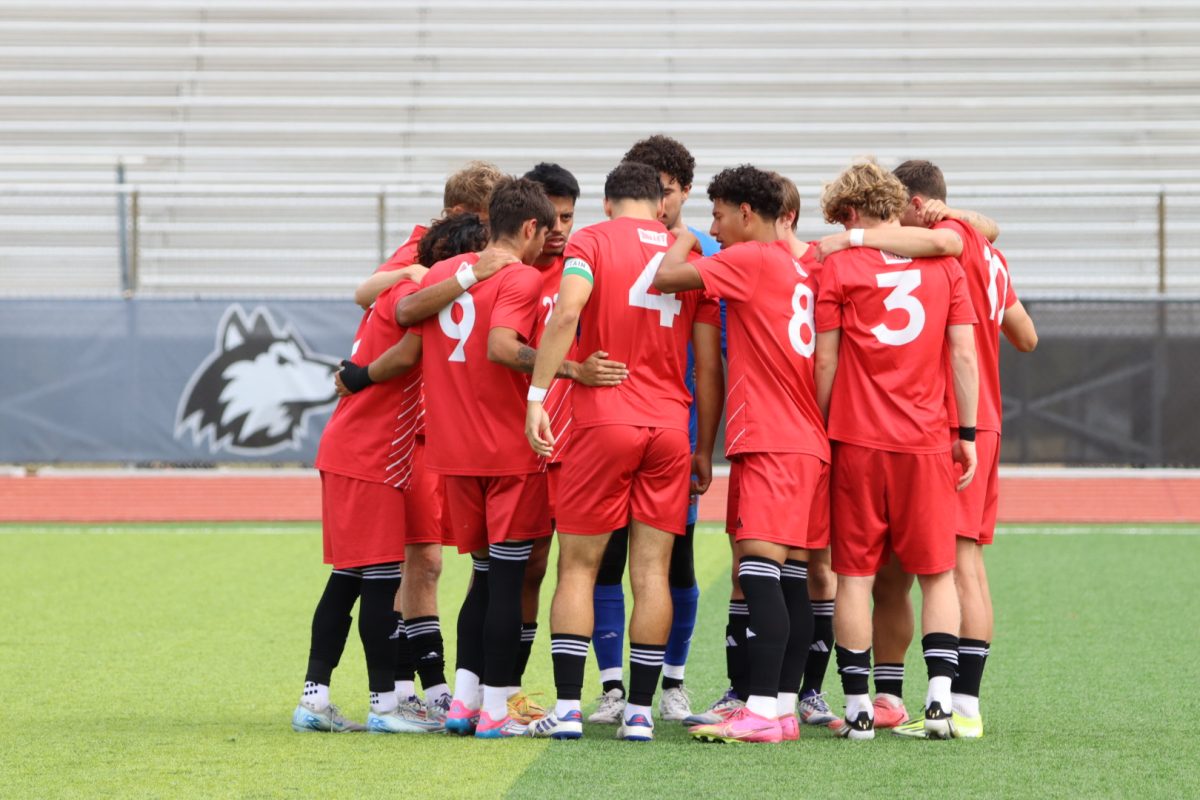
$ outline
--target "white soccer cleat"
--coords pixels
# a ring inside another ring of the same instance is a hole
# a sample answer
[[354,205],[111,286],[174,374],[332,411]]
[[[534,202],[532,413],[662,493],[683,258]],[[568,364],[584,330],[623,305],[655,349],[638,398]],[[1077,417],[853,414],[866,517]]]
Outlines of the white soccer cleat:
[[639,713],[622,721],[616,733],[616,738],[627,741],[646,742],[653,740],[653,722],[644,715]]
[[691,714],[682,721],[687,726],[718,724],[734,712],[745,706],[745,702],[736,697],[731,687],[705,711]]
[[618,724],[622,722],[626,701],[624,694],[620,689],[614,687],[599,698],[597,708],[588,718],[588,723],[607,724]]
[[690,703],[690,698],[686,690],[682,686],[664,689],[660,698],[659,711],[662,719],[668,721],[684,721],[693,715]]
[[348,719],[343,716],[337,706],[330,704],[323,708],[315,707],[303,701],[294,710],[291,723],[294,731],[299,732],[357,732],[367,730],[366,726]]

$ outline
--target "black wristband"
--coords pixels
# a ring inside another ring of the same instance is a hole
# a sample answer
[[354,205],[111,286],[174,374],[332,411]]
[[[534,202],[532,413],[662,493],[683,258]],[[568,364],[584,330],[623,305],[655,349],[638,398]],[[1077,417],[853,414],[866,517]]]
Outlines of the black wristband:
[[975,442],[977,430],[975,426],[962,426],[960,425],[958,429],[958,438],[962,441],[966,441]]
[[375,383],[370,377],[368,367],[359,365],[349,360],[341,361],[342,368],[340,375],[343,384],[352,394],[362,390]]

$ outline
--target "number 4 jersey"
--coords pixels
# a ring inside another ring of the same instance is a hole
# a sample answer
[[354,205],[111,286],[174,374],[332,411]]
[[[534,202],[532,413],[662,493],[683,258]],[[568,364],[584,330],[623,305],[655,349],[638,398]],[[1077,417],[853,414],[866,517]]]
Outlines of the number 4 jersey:
[[[411,331],[422,336],[422,364],[426,401],[426,466],[431,471],[448,475],[484,476],[529,474],[540,471],[539,461],[524,437],[525,415],[529,376],[488,360],[488,337],[493,328],[511,328],[525,341],[529,341],[534,327],[543,280],[537,269],[523,264],[510,264],[458,297],[455,301]],[[470,269],[479,259],[472,252],[434,264],[421,285],[433,285],[464,269]]]
[[584,228],[571,237],[565,252],[564,277],[574,274],[590,278],[594,288],[579,321],[578,354],[606,351],[609,359],[627,364],[630,376],[616,387],[577,387],[573,393],[574,425],[580,429],[613,424],[687,431],[690,394],[684,382],[688,346],[694,321],[720,327],[719,305],[698,290],[665,295],[652,288],[653,278],[673,238],[659,221],[621,217]]
[[943,363],[947,325],[976,323],[962,266],[953,258],[908,258],[870,248],[858,247],[835,253],[824,262],[817,305],[816,325],[819,333],[841,328],[841,339],[828,423],[829,439],[887,451],[919,454],[945,452],[950,446],[945,396],[946,378]]
[[786,242],[746,242],[729,246],[715,255],[695,262],[709,295],[726,300],[727,310],[729,367],[726,442],[727,456],[759,452],[804,453],[829,463],[830,453],[823,420],[816,401],[812,359],[815,347],[814,317],[820,265],[809,250],[800,260],[794,260]]

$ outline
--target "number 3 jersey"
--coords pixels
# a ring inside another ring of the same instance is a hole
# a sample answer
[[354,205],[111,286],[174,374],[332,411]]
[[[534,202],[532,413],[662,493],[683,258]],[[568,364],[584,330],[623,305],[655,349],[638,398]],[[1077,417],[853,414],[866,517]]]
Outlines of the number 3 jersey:
[[860,247],[837,252],[824,261],[815,322],[819,333],[841,328],[841,338],[828,422],[829,439],[882,450],[917,454],[944,452],[951,446],[945,400],[946,376],[943,363],[947,325],[976,323],[962,266],[953,258],[908,258],[870,248]]
[[[511,328],[523,341],[529,341],[535,324],[543,279],[535,268],[522,264],[510,264],[488,279],[478,283],[435,316],[428,318],[412,332],[422,336],[422,365],[426,402],[426,467],[433,472],[450,475],[484,476],[529,474],[540,471],[539,460],[526,441],[524,431],[529,376],[488,360],[488,337],[493,328]],[[479,259],[472,252],[437,263],[423,279],[423,287],[448,279],[461,269],[470,269]]]
[[616,387],[576,387],[572,393],[574,424],[579,429],[609,424],[688,430],[688,408],[692,397],[684,382],[692,324],[698,321],[720,328],[719,305],[698,290],[663,295],[651,286],[655,273],[673,238],[659,221],[621,217],[583,228],[571,238],[565,251],[564,275],[583,275],[591,280],[594,288],[580,318],[577,353],[584,355],[603,349],[611,360],[626,363],[630,376]]
[[816,401],[812,359],[815,347],[815,311],[819,264],[808,250],[800,260],[794,260],[786,242],[746,242],[729,246],[717,254],[694,262],[709,295],[726,300],[729,372],[726,411],[726,453],[730,457],[745,453],[764,452],[809,454],[829,463],[830,453],[824,422]]

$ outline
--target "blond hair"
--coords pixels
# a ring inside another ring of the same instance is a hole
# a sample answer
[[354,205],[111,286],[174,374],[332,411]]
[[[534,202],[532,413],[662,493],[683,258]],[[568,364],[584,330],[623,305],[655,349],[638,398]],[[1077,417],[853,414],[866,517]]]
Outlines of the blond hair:
[[821,201],[825,221],[835,224],[846,224],[850,219],[850,209],[856,209],[860,215],[886,220],[899,216],[908,202],[908,193],[903,184],[892,174],[873,161],[866,161],[847,168],[832,182],[825,185]]
[[462,211],[486,214],[491,196],[497,183],[506,176],[495,164],[483,161],[471,161],[448,178],[445,184],[443,202],[443,213],[447,214],[457,207]]

